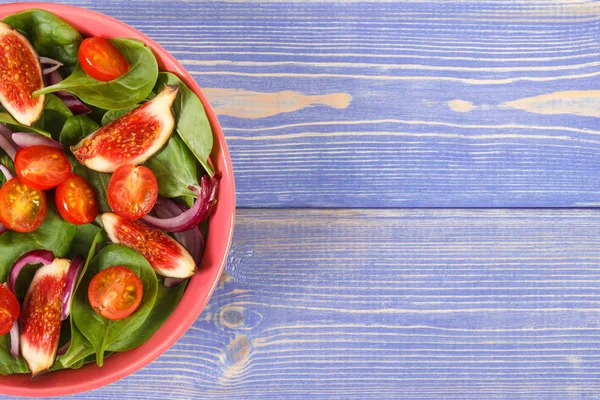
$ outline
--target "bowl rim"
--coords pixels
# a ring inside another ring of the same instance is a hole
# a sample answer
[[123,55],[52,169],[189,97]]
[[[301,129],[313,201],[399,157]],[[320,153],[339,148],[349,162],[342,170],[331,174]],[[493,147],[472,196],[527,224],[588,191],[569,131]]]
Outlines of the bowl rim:
[[[6,15],[37,8],[46,10],[62,17],[62,14],[77,14],[84,15],[86,19],[92,18],[100,21],[107,26],[107,31],[114,27],[124,30],[142,41],[152,49],[161,65],[161,60],[167,60],[173,67],[167,71],[174,73],[200,98],[210,123],[217,146],[213,146],[212,159],[219,158],[223,163],[222,174],[223,180],[227,180],[230,191],[226,199],[222,200],[228,206],[223,212],[229,215],[228,226],[220,226],[220,229],[226,230],[226,246],[218,250],[216,257],[220,259],[215,278],[211,283],[204,299],[192,303],[185,314],[171,330],[162,333],[164,327],[183,304],[183,299],[159,329],[143,346],[147,344],[161,332],[161,338],[153,347],[138,357],[125,363],[120,363],[120,368],[96,375],[90,379],[71,382],[67,384],[53,385],[50,379],[49,384],[41,387],[12,385],[2,379],[15,376],[0,377],[0,393],[29,397],[70,395],[98,388],[117,381],[145,367],[161,355],[181,337],[196,320],[210,299],[224,270],[232,242],[235,218],[235,185],[230,155],[222,129],[212,108],[197,83],[179,62],[166,50],[151,38],[129,25],[112,17],[86,8],[70,5],[45,2],[17,3],[0,4],[0,18]],[[71,370],[63,370],[40,376],[49,378],[54,374],[75,372]],[[137,349],[132,349],[114,356],[125,355]]]

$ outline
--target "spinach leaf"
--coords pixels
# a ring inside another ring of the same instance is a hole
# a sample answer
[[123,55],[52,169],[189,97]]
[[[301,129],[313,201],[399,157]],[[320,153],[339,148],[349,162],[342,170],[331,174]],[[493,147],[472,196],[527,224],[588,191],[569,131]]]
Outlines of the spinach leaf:
[[67,118],[67,119],[62,127],[59,137],[59,141],[67,148],[76,144],[82,139],[99,128],[99,125],[94,121],[85,115],[77,115]]
[[62,257],[67,254],[75,233],[75,226],[64,221],[54,210],[49,208],[45,219],[41,226],[36,230],[30,233],[21,233],[12,231],[8,231],[0,236],[0,282],[6,282],[9,270],[16,259],[25,253],[32,250],[41,249],[52,251],[56,257]]
[[192,185],[198,186],[198,182],[195,158],[191,152],[178,136],[174,135],[169,140],[166,147],[152,158],[147,161],[146,166],[153,171],[157,179],[159,191],[159,195],[170,198],[187,195],[188,196],[196,196],[188,187]]
[[2,21],[16,29],[22,34],[26,36],[40,56],[44,56],[53,58],[67,65],[75,65],[78,61],[78,51],[82,38],[79,32],[69,24],[57,16],[47,11],[39,9],[30,10],[10,15]]
[[[66,353],[57,357],[57,369],[66,368],[79,368],[83,363],[84,358],[90,355],[94,354],[95,350],[90,341],[84,336],[76,325],[72,312],[70,316],[70,331],[71,343]],[[106,240],[106,236],[103,230],[98,229],[96,233],[88,247],[87,256],[78,281],[75,286],[75,292],[76,292],[85,274],[90,263],[96,252],[96,246]],[[71,302],[76,302],[73,298]]]
[[61,82],[34,92],[33,96],[62,90],[66,90],[78,96],[81,100],[94,106],[109,110],[128,108],[142,101],[152,90],[156,82],[158,71],[157,62],[150,48],[140,41],[132,39],[118,38],[109,40],[122,53],[129,63],[130,69],[123,75],[111,81],[103,82],[94,79],[87,75],[78,64],[74,72]]
[[78,255],[83,257],[87,256],[91,249],[92,243],[94,243],[100,233],[101,235],[101,229],[93,224],[86,224],[82,225],[77,225],[75,229],[75,235],[73,240],[71,246],[69,253],[71,259]]
[[135,105],[135,106],[123,109],[115,110],[111,110],[105,113],[102,118],[101,123],[103,126],[116,119],[126,114],[135,108],[140,105]]
[[125,351],[139,346],[146,342],[163,324],[175,309],[184,293],[187,283],[187,281],[170,288],[165,287],[164,285],[159,283],[156,301],[150,314],[141,326],[131,334],[114,343],[107,347],[108,350],[117,351]]
[[51,134],[43,130],[34,126],[30,127],[19,124],[9,113],[5,112],[0,112],[0,123],[7,125],[14,132],[29,132],[38,133],[51,138]]
[[69,117],[74,116],[70,110],[60,98],[51,94],[48,94],[45,101],[44,110],[39,120],[34,124],[34,128],[38,128],[50,133],[55,140],[58,140],[60,134],[63,126]]
[[20,357],[17,359],[14,358],[10,352],[10,340],[9,333],[0,337],[0,374],[4,375],[8,375],[18,373],[22,374],[30,372],[24,360]]
[[[104,352],[112,343],[130,335],[144,323],[151,311],[156,299],[158,285],[156,275],[147,260],[137,252],[121,245],[111,244],[100,251],[92,260],[77,290],[72,305],[72,313],[74,322],[81,332],[92,344],[96,353],[96,361],[100,367],[103,363]],[[133,314],[123,320],[109,320],[96,313],[89,304],[87,297],[87,292],[91,279],[99,272],[114,265],[120,265],[128,268],[139,276],[143,285],[143,296],[141,304]]]
[[179,92],[172,107],[176,117],[176,128],[179,135],[200,163],[211,177],[214,175],[214,170],[208,161],[213,145],[213,137],[210,124],[201,101],[176,75],[168,72],[160,72],[154,90],[156,92],[160,92],[163,88],[165,84],[179,86]]

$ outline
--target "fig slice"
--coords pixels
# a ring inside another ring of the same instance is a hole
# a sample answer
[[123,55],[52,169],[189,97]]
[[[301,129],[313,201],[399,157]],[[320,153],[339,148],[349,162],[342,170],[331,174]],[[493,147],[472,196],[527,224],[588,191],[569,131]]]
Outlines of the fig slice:
[[42,70],[37,53],[26,38],[7,24],[0,22],[0,102],[16,121],[23,125],[30,126],[39,119],[44,107],[45,95],[32,97],[32,93],[44,87],[42,75]]
[[68,259],[57,258],[51,263],[37,270],[27,291],[21,311],[20,322],[21,330],[20,337],[21,353],[33,376],[47,370],[54,364],[57,352],[60,335],[62,299],[67,273],[70,263]]
[[113,172],[119,167],[126,164],[137,165],[141,164],[160,150],[169,139],[173,131],[175,121],[171,107],[177,95],[178,87],[165,85],[165,87],[156,97],[95,131],[70,148],[74,155],[80,163],[95,171],[109,173]]
[[140,221],[135,221],[129,220],[112,213],[106,213],[101,216],[102,223],[111,241],[133,249],[143,255],[157,274],[167,277],[176,278],[186,278],[192,276],[195,272],[196,266],[194,260],[188,251],[174,239],[165,233],[158,229],[153,228]]

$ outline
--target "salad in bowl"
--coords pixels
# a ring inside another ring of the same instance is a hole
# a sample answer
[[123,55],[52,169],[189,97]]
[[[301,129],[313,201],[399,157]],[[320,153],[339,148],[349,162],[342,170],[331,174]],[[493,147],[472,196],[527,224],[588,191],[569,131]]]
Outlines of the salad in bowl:
[[[40,376],[34,382],[59,371],[84,369],[90,365],[103,366],[105,362],[145,345],[150,340],[162,340],[162,351],[176,339],[173,334],[155,337],[186,295],[197,296],[205,303],[221,273],[231,237],[233,210],[233,186],[227,150],[216,120],[186,76],[162,67],[166,62],[145,41],[130,37],[110,38],[85,34],[57,14],[34,7],[4,16],[0,26],[0,281],[0,374]],[[226,222],[227,235],[216,237],[218,249],[207,246],[215,229],[213,219]],[[203,304],[192,306],[179,336],[200,312]],[[93,385],[103,384],[134,371],[122,368]],[[209,275],[203,272],[206,257],[218,262]],[[229,216],[219,216],[222,196]],[[210,282],[194,286],[200,274]],[[160,354],[153,351],[137,368]],[[218,146],[217,163],[210,160]],[[225,192],[219,188],[224,182],[228,186]],[[194,297],[183,300],[193,305]]]

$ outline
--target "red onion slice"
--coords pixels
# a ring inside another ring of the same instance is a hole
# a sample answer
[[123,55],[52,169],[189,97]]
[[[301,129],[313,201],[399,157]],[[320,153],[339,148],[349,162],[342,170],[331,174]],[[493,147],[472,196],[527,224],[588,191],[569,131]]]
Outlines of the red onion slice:
[[212,180],[208,175],[204,175],[201,180],[201,188],[190,186],[190,189],[199,195],[192,207],[179,215],[171,218],[164,219],[148,215],[141,218],[144,222],[153,227],[170,232],[179,232],[191,229],[209,216],[215,203],[220,176],[215,175]]
[[63,290],[62,302],[61,315],[60,319],[62,321],[69,317],[71,305],[71,299],[77,282],[83,266],[84,262],[83,257],[77,256],[71,261],[67,274],[65,286]]
[[0,235],[1,235],[8,230],[7,229],[4,225],[3,225],[0,222]]
[[[53,94],[58,96],[65,104],[69,108],[73,114],[77,115],[82,114],[88,114],[93,111],[89,108],[80,100],[74,95],[68,92],[64,91],[58,91]],[[62,81],[63,80],[58,71],[53,71],[47,75],[47,82],[48,86],[53,85]]]
[[12,141],[12,130],[7,127],[6,125],[2,124],[0,124],[0,135],[1,135],[7,139],[12,146],[16,148],[16,144]]
[[[186,231],[173,233],[176,239],[190,254],[197,264],[200,262],[205,247],[204,239],[200,231],[199,227],[197,225]],[[171,218],[177,216],[188,210],[187,208],[170,199],[159,197],[154,208],[159,218]]]
[[13,324],[10,331],[10,341],[11,347],[10,351],[12,355],[16,358],[19,358],[20,349],[19,344],[19,338],[20,334],[19,325],[19,321],[17,318]]
[[64,345],[57,349],[57,355],[61,355],[65,354],[68,350],[70,346],[71,342],[69,339]]
[[45,57],[40,57],[39,60],[40,60],[40,64],[49,66],[42,70],[42,74],[45,75],[49,74],[55,71],[63,65],[62,63],[58,61],[51,58]]
[[33,146],[38,145],[42,145],[51,147],[63,150],[64,146],[60,143],[50,138],[36,133],[22,132],[17,132],[12,134],[12,138],[15,143],[20,147],[24,148]]
[[8,288],[15,294],[15,286],[18,276],[21,271],[26,265],[33,264],[41,264],[46,265],[50,264],[54,260],[54,256],[52,252],[45,250],[35,250],[24,254],[14,263],[11,269],[8,284]]
[[11,142],[4,134],[0,134],[0,148],[5,151],[10,158],[14,161],[15,156],[17,151],[16,147]]
[[4,164],[0,163],[0,170],[4,176],[7,182],[13,178],[13,176],[11,172]]

